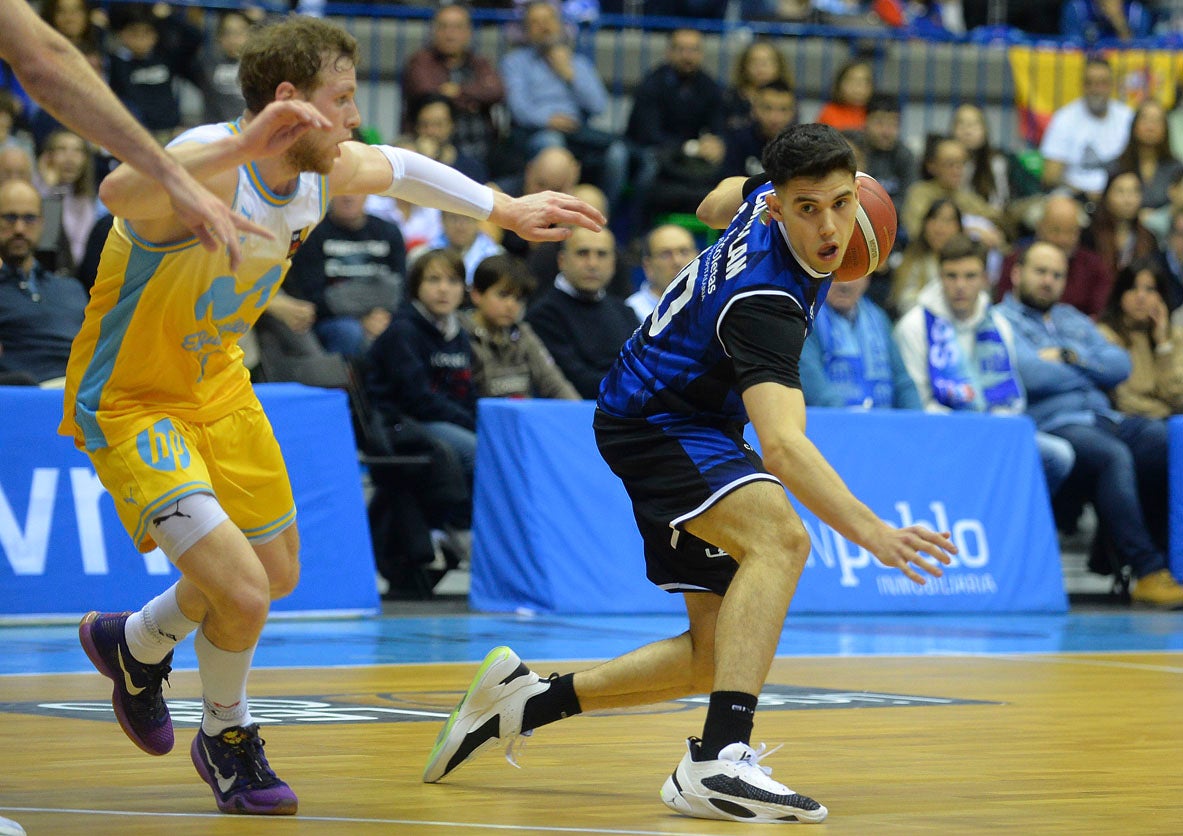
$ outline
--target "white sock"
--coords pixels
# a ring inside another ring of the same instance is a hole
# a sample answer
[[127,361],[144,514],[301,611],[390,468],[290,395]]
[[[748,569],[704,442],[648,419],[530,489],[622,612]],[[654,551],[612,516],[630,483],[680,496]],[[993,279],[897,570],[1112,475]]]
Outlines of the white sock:
[[239,652],[225,651],[212,644],[201,630],[196,633],[195,644],[203,690],[204,708],[201,731],[210,736],[216,735],[230,727],[248,725],[252,722],[246,693],[246,683],[255,647]]
[[142,610],[131,615],[126,624],[124,637],[134,658],[148,664],[156,664],[163,660],[177,643],[196,630],[199,624],[187,618],[179,608],[176,595],[176,583],[147,604]]

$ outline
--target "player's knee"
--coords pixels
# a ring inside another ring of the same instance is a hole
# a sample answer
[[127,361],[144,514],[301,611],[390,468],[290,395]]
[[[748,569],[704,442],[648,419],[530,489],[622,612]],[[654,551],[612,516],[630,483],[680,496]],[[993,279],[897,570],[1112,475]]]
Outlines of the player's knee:
[[269,572],[269,578],[270,600],[277,600],[291,594],[297,587],[300,574],[300,564],[297,554],[292,554],[289,559],[280,566]]
[[251,575],[241,579],[210,601],[222,621],[234,623],[237,632],[259,632],[266,620],[270,606],[270,597],[266,576],[258,577]]

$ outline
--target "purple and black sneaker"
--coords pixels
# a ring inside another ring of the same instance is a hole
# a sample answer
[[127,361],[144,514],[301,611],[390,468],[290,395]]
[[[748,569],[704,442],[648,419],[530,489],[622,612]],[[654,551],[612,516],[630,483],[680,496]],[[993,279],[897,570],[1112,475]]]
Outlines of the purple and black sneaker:
[[142,750],[153,755],[164,755],[173,749],[174,734],[169,712],[162,695],[162,682],[166,681],[171,670],[172,651],[158,664],[147,664],[133,658],[125,639],[125,626],[130,613],[111,613],[89,612],[79,625],[79,637],[83,648],[98,671],[113,681],[112,705],[119,724],[130,739]]
[[259,736],[258,723],[243,727],[237,726],[229,728],[216,735],[210,736],[199,730],[191,748],[191,756],[196,769],[213,790],[219,810],[225,813],[261,815],[293,815],[297,813],[298,799],[288,785],[277,777],[270,767],[263,751],[264,742]]

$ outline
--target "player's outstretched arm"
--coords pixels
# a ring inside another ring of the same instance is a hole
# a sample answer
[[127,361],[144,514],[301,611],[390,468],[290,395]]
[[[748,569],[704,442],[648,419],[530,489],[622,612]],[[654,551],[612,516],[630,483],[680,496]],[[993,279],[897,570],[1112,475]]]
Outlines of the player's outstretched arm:
[[726,229],[735,215],[743,201],[743,187],[748,178],[741,176],[735,176],[724,179],[704,198],[696,211],[698,219],[713,229]]
[[450,167],[410,150],[388,146],[368,146],[353,142],[342,144],[342,153],[330,175],[329,185],[332,194],[384,194],[422,205],[489,221],[533,241],[562,240],[570,235],[570,229],[563,225],[577,225],[599,232],[606,220],[602,214],[583,201],[566,194],[547,192],[514,198],[475,182]]
[[210,250],[222,244],[229,246],[232,262],[237,263],[239,252],[236,230],[269,235],[266,231],[230,211],[228,206],[201,186],[170,154],[166,153],[122,105],[81,54],[61,35],[37,16],[25,0],[0,0],[0,56],[9,62],[25,90],[62,123],[160,184],[181,221]]
[[[155,240],[163,240],[191,229],[197,212],[212,199],[229,210],[237,180],[236,168],[251,160],[263,159],[281,153],[307,130],[328,127],[328,121],[313,105],[302,101],[291,100],[272,103],[250,121],[242,133],[209,143],[187,143],[172,149],[171,156],[182,168],[182,188],[186,177],[198,185],[197,205],[187,207],[184,212],[174,209],[172,195],[165,184],[126,164],[120,166],[105,179],[100,187],[100,197],[114,215],[133,221],[159,221],[158,228],[153,233],[144,232]],[[244,220],[234,222],[234,227],[269,235],[266,231]],[[230,240],[236,240],[236,235],[231,233]]]
[[762,456],[770,472],[783,482],[792,494],[823,521],[848,540],[864,547],[886,566],[897,568],[915,583],[924,584],[924,579],[913,566],[935,577],[942,575],[939,563],[948,564],[956,550],[947,533],[936,533],[917,525],[897,530],[880,520],[867,506],[857,499],[805,434],[805,406],[802,391],[767,381],[748,388],[743,394],[744,403],[760,441]]

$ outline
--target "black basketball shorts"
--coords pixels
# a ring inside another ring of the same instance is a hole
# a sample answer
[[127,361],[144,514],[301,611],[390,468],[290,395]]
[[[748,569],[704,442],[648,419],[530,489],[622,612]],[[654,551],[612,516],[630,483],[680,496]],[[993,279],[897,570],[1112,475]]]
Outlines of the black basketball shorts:
[[708,509],[738,487],[757,480],[779,481],[766,471],[759,456],[744,439],[741,424],[717,427],[701,423],[653,424],[616,418],[596,409],[593,425],[597,444],[604,460],[623,483],[632,501],[634,515],[644,543],[647,576],[651,582],[668,592],[708,591],[723,595],[738,567],[736,561],[720,549],[682,530],[685,523]]

